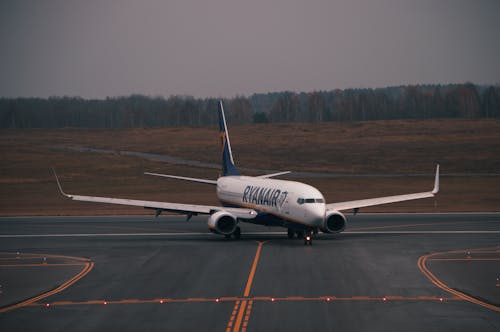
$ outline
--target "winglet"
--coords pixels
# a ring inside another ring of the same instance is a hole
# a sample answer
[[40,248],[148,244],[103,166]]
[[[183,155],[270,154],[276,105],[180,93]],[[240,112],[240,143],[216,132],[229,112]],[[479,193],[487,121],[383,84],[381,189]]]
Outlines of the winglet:
[[63,196],[69,197],[71,198],[72,196],[65,193],[63,190],[57,175],[55,169],[53,168],[51,168],[53,173],[54,173],[54,175],[56,179],[57,184],[60,192]]
[[439,175],[440,177],[439,168],[439,164],[437,164],[436,169],[435,180],[434,187],[431,193],[435,195],[436,194],[439,192]]

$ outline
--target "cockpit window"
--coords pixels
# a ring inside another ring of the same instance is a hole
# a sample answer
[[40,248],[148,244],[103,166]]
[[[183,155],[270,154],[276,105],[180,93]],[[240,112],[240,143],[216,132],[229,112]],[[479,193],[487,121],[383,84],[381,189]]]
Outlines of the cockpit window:
[[305,203],[324,203],[324,200],[320,198],[315,199],[313,198],[309,198],[305,199],[303,198],[299,198],[297,201],[298,204],[301,205]]

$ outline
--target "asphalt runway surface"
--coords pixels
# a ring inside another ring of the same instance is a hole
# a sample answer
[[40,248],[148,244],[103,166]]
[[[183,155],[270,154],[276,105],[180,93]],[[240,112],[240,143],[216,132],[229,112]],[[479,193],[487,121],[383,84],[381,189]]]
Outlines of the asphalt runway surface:
[[150,331],[154,330],[251,331],[500,331],[500,214],[480,214],[371,214],[349,215],[347,232],[334,235],[320,234],[313,238],[313,246],[304,246],[301,239],[287,239],[284,229],[243,224],[241,240],[229,240],[207,232],[206,218],[196,217],[187,223],[184,217],[162,216],[64,217],[34,217],[0,218],[0,331]]

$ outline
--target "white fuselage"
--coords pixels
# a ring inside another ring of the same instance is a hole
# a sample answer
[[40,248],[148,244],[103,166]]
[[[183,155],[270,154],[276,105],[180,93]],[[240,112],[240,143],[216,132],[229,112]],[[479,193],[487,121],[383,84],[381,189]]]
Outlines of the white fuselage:
[[243,176],[228,176],[217,179],[217,195],[220,201],[225,205],[249,208],[253,209],[263,214],[267,214],[280,219],[286,222],[308,227],[321,227],[325,218],[325,201],[323,195],[315,188],[311,186],[300,182]]

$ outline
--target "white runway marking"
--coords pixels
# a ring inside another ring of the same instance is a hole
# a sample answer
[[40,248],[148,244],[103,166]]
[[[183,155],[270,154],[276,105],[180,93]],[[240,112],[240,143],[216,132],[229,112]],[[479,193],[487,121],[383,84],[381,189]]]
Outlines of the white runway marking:
[[[67,237],[131,237],[138,236],[153,237],[166,236],[170,237],[193,236],[221,236],[210,233],[200,232],[170,233],[161,232],[163,233],[72,233],[50,234],[1,234],[0,238],[33,238],[56,237],[62,238]],[[484,231],[473,230],[459,231],[424,231],[347,231],[340,234],[367,234],[390,235],[402,235],[421,234],[425,235],[438,234],[447,234],[451,235],[458,234],[500,234],[500,230]],[[286,232],[248,232],[243,234],[252,236],[261,235],[286,235]]]
[[119,237],[142,236],[184,236],[207,235],[211,235],[210,233],[206,233],[198,232],[197,233],[191,232],[187,232],[185,233],[86,233],[48,234],[22,234],[4,235],[0,235],[0,238],[25,238],[48,237]]
[[486,234],[490,233],[493,234],[500,233],[500,231],[484,231],[486,230],[481,231],[475,230],[453,231],[428,231],[424,230],[422,231],[347,231],[342,234]]

